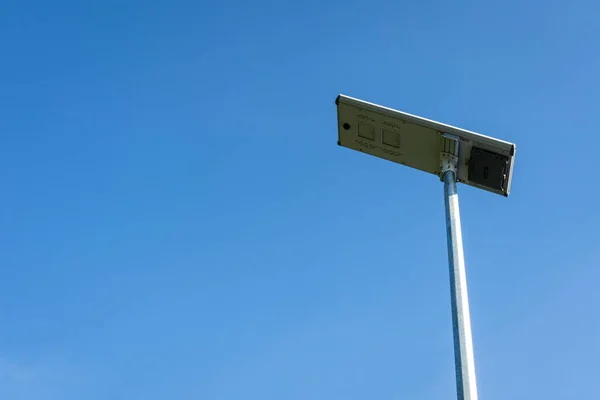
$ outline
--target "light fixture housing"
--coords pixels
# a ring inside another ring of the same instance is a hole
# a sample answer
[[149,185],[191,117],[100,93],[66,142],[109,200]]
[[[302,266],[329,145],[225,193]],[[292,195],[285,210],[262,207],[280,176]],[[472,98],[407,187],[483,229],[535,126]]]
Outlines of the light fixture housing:
[[510,191],[516,148],[515,144],[378,105],[340,94],[336,99],[338,123],[338,144],[342,146],[433,174],[441,177],[442,171],[440,164],[440,156],[454,150],[448,147],[448,137],[458,137],[458,158],[456,176],[458,182],[508,197]]

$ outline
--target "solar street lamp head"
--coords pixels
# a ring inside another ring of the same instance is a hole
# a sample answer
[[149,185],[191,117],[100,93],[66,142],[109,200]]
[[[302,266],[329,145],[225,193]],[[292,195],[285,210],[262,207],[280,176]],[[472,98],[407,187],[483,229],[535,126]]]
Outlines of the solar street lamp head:
[[336,98],[338,121],[338,144],[342,146],[440,176],[448,169],[455,171],[456,181],[508,197],[510,191],[516,146],[514,144],[466,130],[342,95]]

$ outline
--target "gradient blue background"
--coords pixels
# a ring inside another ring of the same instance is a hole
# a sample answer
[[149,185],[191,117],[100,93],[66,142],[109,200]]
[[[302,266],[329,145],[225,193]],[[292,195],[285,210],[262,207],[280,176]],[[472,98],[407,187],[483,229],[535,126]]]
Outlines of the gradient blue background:
[[0,12],[0,398],[4,400],[187,399],[215,400],[454,399],[455,390],[442,184],[435,177],[338,147],[334,99],[339,92],[518,143],[513,191],[508,199],[461,185],[460,190],[480,399],[600,399],[600,259],[598,165],[600,134],[596,121],[600,104],[600,3],[590,0],[521,2],[363,1],[248,2],[120,1],[3,1]]

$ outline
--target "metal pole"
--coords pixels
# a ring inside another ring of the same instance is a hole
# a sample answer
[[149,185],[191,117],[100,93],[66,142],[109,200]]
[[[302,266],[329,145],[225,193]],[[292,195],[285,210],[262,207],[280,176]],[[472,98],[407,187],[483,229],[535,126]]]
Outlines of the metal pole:
[[457,396],[458,400],[477,400],[477,392],[472,338],[465,266],[461,227],[455,170],[446,170],[443,174],[445,202],[448,256],[450,271],[452,317],[453,329]]

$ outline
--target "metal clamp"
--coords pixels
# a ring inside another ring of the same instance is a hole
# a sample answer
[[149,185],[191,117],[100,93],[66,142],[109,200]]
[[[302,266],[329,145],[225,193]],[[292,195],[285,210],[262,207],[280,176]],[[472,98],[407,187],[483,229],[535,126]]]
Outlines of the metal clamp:
[[460,140],[458,136],[446,133],[442,133],[441,138],[440,167],[441,177],[447,171],[453,171],[456,176],[458,165],[459,144]]

